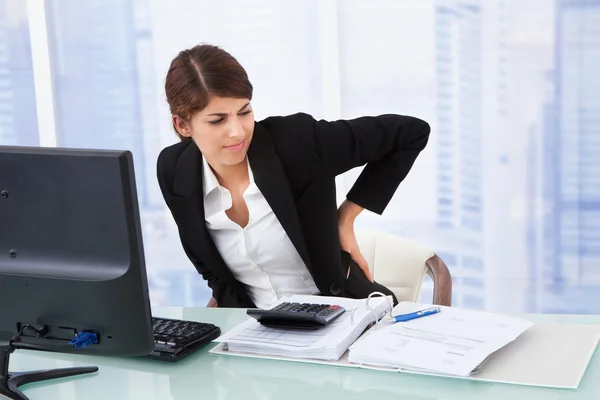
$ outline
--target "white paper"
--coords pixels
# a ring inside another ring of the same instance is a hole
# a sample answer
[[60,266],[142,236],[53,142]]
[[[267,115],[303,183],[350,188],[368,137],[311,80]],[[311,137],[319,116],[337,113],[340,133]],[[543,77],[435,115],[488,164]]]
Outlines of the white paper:
[[[534,324],[530,321],[498,314],[460,309],[449,307],[441,307],[441,312],[433,315],[374,329],[350,347],[349,360],[352,362],[385,367],[392,367],[461,376],[467,376],[490,355],[514,340]],[[409,303],[402,304],[394,310],[394,315],[410,312],[431,307],[431,305]]]
[[[331,304],[337,304],[347,309],[344,313],[326,326],[317,330],[302,330],[265,327],[252,318],[218,338],[218,342],[226,342],[229,350],[233,351],[254,353],[267,355],[286,356],[297,358],[310,358],[328,360],[337,360],[364,331],[370,324],[389,310],[388,299],[381,297],[375,297],[370,300],[370,304],[375,310],[375,314],[366,307],[361,307],[366,303],[364,299],[331,298],[320,296],[304,296],[297,295],[287,298],[283,298],[279,302],[288,302]],[[354,318],[351,317],[355,307]]]
[[[543,323],[537,323],[512,342],[492,355],[483,370],[476,375],[464,376],[451,375],[412,369],[374,367],[369,365],[350,363],[347,357],[348,352],[338,360],[333,361],[310,359],[302,359],[279,356],[232,352],[224,349],[222,342],[209,351],[211,354],[227,356],[256,358],[270,360],[290,361],[351,368],[365,368],[390,373],[406,373],[415,375],[444,376],[454,379],[507,384],[568,389],[577,389],[582,381],[596,378],[590,372],[595,372],[598,363],[584,376],[591,361],[600,336],[600,325],[577,325],[562,323]],[[373,374],[354,374],[351,379],[345,379],[346,374],[336,381],[354,392],[364,392],[373,388]],[[443,397],[443,391],[429,390],[425,387],[417,385],[421,397]],[[579,390],[588,394],[589,399],[594,397],[593,385],[587,385]],[[278,371],[278,363],[265,363],[264,367]],[[324,379],[329,374],[321,372]],[[511,391],[510,386],[502,390]],[[510,398],[510,395],[497,398]],[[225,364],[230,369],[232,364]],[[406,395],[415,393],[408,391]],[[381,383],[383,378],[377,378]],[[309,370],[302,370],[303,374]]]

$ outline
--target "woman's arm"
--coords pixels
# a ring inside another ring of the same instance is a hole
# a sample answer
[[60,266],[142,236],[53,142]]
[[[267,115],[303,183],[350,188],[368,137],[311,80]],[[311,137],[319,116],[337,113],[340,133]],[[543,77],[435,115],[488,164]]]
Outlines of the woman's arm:
[[[400,184],[405,178],[412,167],[417,157],[427,144],[430,131],[429,123],[415,117],[398,115],[384,115],[373,117],[364,117],[348,120],[331,121],[317,120],[306,114],[297,115],[310,125],[309,134],[298,132],[299,139],[314,153],[321,168],[331,175],[336,176],[356,167],[366,165],[347,195],[347,199],[359,206],[381,215]],[[300,126],[306,126],[303,122]]]
[[[338,230],[341,250],[348,252],[354,261],[363,272],[368,280],[373,282],[373,278],[367,261],[360,251],[354,230],[354,221],[363,209],[364,208],[349,200],[345,200],[338,209]],[[350,266],[348,269],[348,275],[350,272]]]
[[206,307],[209,308],[218,308],[218,303],[214,297],[211,297],[211,298],[207,304]]
[[331,175],[336,176],[356,167],[367,164],[338,210],[338,229],[341,249],[348,252],[363,272],[368,280],[373,281],[371,272],[366,260],[360,251],[354,231],[354,222],[364,208],[381,215],[400,184],[404,180],[419,154],[426,147],[431,127],[424,121],[414,117],[397,115],[383,115],[376,117],[363,117],[351,120],[327,121],[317,121],[305,114],[299,114],[298,118],[311,119],[310,124],[309,135],[299,134],[299,139],[305,143],[314,154],[321,168]]

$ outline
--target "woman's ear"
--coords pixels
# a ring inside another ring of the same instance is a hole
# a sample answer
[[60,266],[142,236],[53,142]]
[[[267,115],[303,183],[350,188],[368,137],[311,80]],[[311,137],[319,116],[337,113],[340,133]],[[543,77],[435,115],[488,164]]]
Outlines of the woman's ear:
[[177,115],[172,115],[172,119],[173,125],[179,134],[184,137],[191,137],[191,131],[188,121],[187,123],[184,119]]

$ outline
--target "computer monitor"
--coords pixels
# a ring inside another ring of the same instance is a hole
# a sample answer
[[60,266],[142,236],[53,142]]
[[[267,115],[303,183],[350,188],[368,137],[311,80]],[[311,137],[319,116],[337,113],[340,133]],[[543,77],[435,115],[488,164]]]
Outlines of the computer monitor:
[[7,372],[10,354],[17,349],[28,349],[97,355],[140,356],[150,354],[155,347],[132,155],[130,152],[31,147],[0,146],[0,394],[16,399],[27,398],[16,388],[22,384],[61,377],[97,372],[97,367],[59,369],[27,375]]

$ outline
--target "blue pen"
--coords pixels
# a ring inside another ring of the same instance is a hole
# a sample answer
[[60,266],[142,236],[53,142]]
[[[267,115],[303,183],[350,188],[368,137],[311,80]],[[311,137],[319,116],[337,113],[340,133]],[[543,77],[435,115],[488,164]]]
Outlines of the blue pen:
[[438,307],[433,307],[431,308],[406,314],[404,314],[392,317],[392,320],[396,322],[404,322],[434,314],[440,312],[440,308]]

